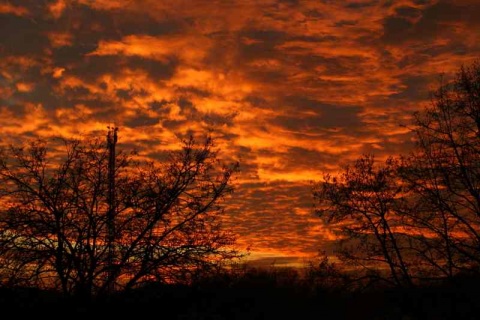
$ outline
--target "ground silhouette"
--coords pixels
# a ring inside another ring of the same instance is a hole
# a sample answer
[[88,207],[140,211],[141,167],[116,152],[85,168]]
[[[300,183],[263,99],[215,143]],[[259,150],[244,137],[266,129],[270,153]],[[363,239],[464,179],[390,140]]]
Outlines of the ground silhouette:
[[274,270],[261,270],[252,268],[239,277],[213,277],[187,285],[171,285],[152,283],[136,289],[105,296],[93,297],[87,301],[71,296],[66,296],[54,291],[41,290],[34,288],[1,288],[0,299],[4,314],[14,314],[18,316],[47,316],[55,319],[75,316],[88,317],[156,317],[168,319],[306,319],[314,318],[323,319],[472,319],[480,317],[479,297],[480,277],[459,276],[446,282],[420,285],[414,288],[385,288],[378,287],[365,290],[345,290],[333,287],[313,286],[301,277],[293,281],[287,281]]

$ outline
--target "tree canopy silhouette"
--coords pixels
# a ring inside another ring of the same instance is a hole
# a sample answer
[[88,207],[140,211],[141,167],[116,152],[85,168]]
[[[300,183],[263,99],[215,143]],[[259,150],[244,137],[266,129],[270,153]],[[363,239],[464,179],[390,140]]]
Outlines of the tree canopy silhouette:
[[455,273],[464,269],[472,269],[480,266],[480,62],[478,61],[467,67],[462,67],[453,81],[442,86],[432,94],[432,104],[421,112],[415,113],[413,130],[416,136],[416,148],[412,154],[404,159],[399,175],[415,198],[415,209],[409,216],[409,220],[427,233],[433,234],[436,240],[433,246],[425,242],[424,251],[429,252],[438,270],[443,274],[450,277]]
[[412,285],[412,279],[426,279],[451,278],[460,272],[478,272],[480,265],[480,61],[460,69],[453,81],[442,85],[433,93],[430,106],[414,114],[411,130],[414,134],[415,144],[414,150],[408,155],[390,159],[382,164],[374,162],[373,156],[366,155],[358,159],[354,166],[347,166],[339,177],[327,176],[314,187],[318,215],[337,231],[340,248],[338,255],[344,261],[360,267],[370,279],[380,279],[399,285]]
[[230,180],[238,165],[221,166],[212,139],[208,138],[201,144],[191,138],[184,141],[181,149],[170,153],[167,161],[158,163],[136,160],[135,154],[121,151],[112,155],[104,139],[64,140],[63,149],[49,148],[46,141],[35,141],[24,147],[12,146],[2,151],[0,159],[0,277],[4,284],[57,288],[64,292],[86,296],[108,292],[111,288],[128,289],[147,281],[172,282],[186,279],[196,272],[213,268],[223,260],[237,257],[238,253],[233,248],[234,236],[221,228],[222,199],[232,191]]
[[[411,278],[408,271],[409,265],[405,258],[401,242],[401,237],[398,229],[402,223],[398,216],[398,210],[402,205],[401,189],[397,184],[395,171],[396,163],[395,159],[389,159],[383,167],[375,166],[373,156],[365,156],[360,158],[351,166],[347,166],[342,174],[336,178],[326,174],[323,182],[317,186],[313,194],[317,201],[317,213],[327,223],[333,226],[339,237],[338,244],[340,245],[338,253],[343,262],[356,267],[364,268],[372,279],[388,281],[396,285],[411,285]],[[383,277],[377,271],[385,267],[389,272],[389,277]]]

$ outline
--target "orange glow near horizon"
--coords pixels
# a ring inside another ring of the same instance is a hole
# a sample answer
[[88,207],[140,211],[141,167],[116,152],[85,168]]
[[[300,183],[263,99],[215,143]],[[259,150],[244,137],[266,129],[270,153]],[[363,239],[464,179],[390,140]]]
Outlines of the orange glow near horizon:
[[0,0],[0,132],[2,145],[30,137],[73,137],[94,132],[106,132],[107,126],[113,123],[120,127],[119,148],[136,148],[142,156],[153,158],[175,148],[179,138],[191,133],[201,136],[211,131],[224,161],[240,161],[240,171],[236,177],[236,191],[226,204],[225,225],[238,235],[240,249],[250,248],[250,259],[260,264],[299,265],[319,251],[331,252],[333,236],[313,213],[312,181],[319,181],[324,173],[336,173],[345,164],[366,153],[374,153],[377,160],[409,151],[412,137],[402,124],[408,124],[412,113],[429,103],[429,91],[437,87],[442,73],[448,79],[461,66],[480,58],[480,21],[475,13],[480,12],[480,2],[471,0],[454,1],[434,0],[423,1],[403,0],[386,2],[361,0],[329,1],[291,0],[233,1],[81,0],[60,0],[44,2]]

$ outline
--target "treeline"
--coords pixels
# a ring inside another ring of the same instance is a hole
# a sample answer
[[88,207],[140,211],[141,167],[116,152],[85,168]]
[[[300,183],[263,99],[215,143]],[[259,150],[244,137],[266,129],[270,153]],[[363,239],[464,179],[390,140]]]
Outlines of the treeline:
[[0,303],[3,312],[21,317],[26,316],[57,318],[74,317],[149,317],[156,316],[169,319],[275,319],[291,318],[304,319],[314,317],[325,319],[353,319],[357,320],[384,319],[474,319],[480,312],[478,301],[480,294],[477,289],[480,284],[480,278],[467,278],[455,277],[449,281],[413,288],[374,287],[353,290],[334,285],[322,276],[317,278],[316,274],[317,270],[309,268],[302,273],[298,269],[273,267],[269,269],[261,269],[245,266],[240,266],[196,279],[188,284],[164,284],[157,282],[151,282],[130,290],[118,292],[105,296],[96,296],[86,301],[76,297],[63,295],[56,290],[41,290],[37,288],[0,288]]
[[408,287],[443,279],[451,279],[460,274],[478,275],[480,271],[480,64],[476,62],[467,67],[462,67],[453,81],[443,84],[432,94],[430,106],[414,115],[412,124],[407,126],[414,134],[415,148],[409,155],[392,157],[381,163],[376,162],[373,155],[364,155],[337,176],[326,175],[323,181],[317,184],[314,191],[318,215],[335,231],[338,237],[336,253],[343,265],[358,271],[358,281],[370,283],[380,282],[399,287]]

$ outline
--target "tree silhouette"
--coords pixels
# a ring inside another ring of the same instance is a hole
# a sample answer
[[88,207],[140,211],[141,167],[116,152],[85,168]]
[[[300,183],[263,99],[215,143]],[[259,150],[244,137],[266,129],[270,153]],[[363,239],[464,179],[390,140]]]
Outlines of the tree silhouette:
[[[314,196],[317,201],[317,214],[327,223],[333,225],[339,239],[339,256],[345,263],[363,268],[368,272],[370,278],[394,283],[396,285],[411,285],[411,277],[408,270],[408,264],[404,257],[403,247],[400,240],[399,229],[401,221],[396,213],[402,199],[399,197],[401,190],[395,182],[395,169],[396,165],[394,159],[388,159],[384,167],[375,167],[373,156],[365,156],[360,158],[351,166],[347,166],[342,174],[338,177],[325,176],[323,182],[318,184],[314,191]],[[387,275],[383,275],[377,271],[385,268],[389,271]]]
[[476,62],[468,67],[462,67],[452,82],[441,86],[433,93],[431,106],[415,114],[412,131],[416,134],[416,150],[409,156],[404,159],[399,175],[416,197],[416,209],[410,216],[412,222],[437,239],[430,248],[423,248],[424,252],[436,252],[436,265],[443,274],[450,277],[457,272],[466,268],[470,270],[475,266],[480,266],[480,63]]
[[[414,114],[412,131],[415,135],[416,146],[408,156],[388,160],[383,164],[375,164],[373,156],[363,156],[352,166],[348,166],[339,177],[326,176],[323,182],[316,184],[314,191],[318,215],[338,232],[340,250],[339,257],[345,261],[363,269],[370,278],[390,281],[396,285],[411,285],[414,278],[420,279],[451,278],[460,272],[477,272],[480,262],[480,63],[476,62],[468,67],[462,67],[452,82],[442,85],[433,93],[431,106]],[[384,265],[388,271],[385,276]]]
[[208,138],[203,144],[198,144],[191,138],[184,141],[181,150],[170,153],[168,160],[160,164],[135,160],[135,154],[122,152],[113,153],[107,147],[111,140],[65,140],[63,151],[48,149],[46,141],[35,141],[24,147],[11,147],[2,151],[0,163],[0,190],[2,207],[0,213],[0,279],[7,284],[57,288],[68,294],[75,294],[86,297],[115,289],[128,289],[147,281],[172,282],[187,278],[196,272],[216,267],[223,260],[237,257],[238,253],[232,248],[235,239],[232,234],[221,228],[222,199],[231,191],[230,180],[238,165],[223,166],[219,164],[212,140]]

